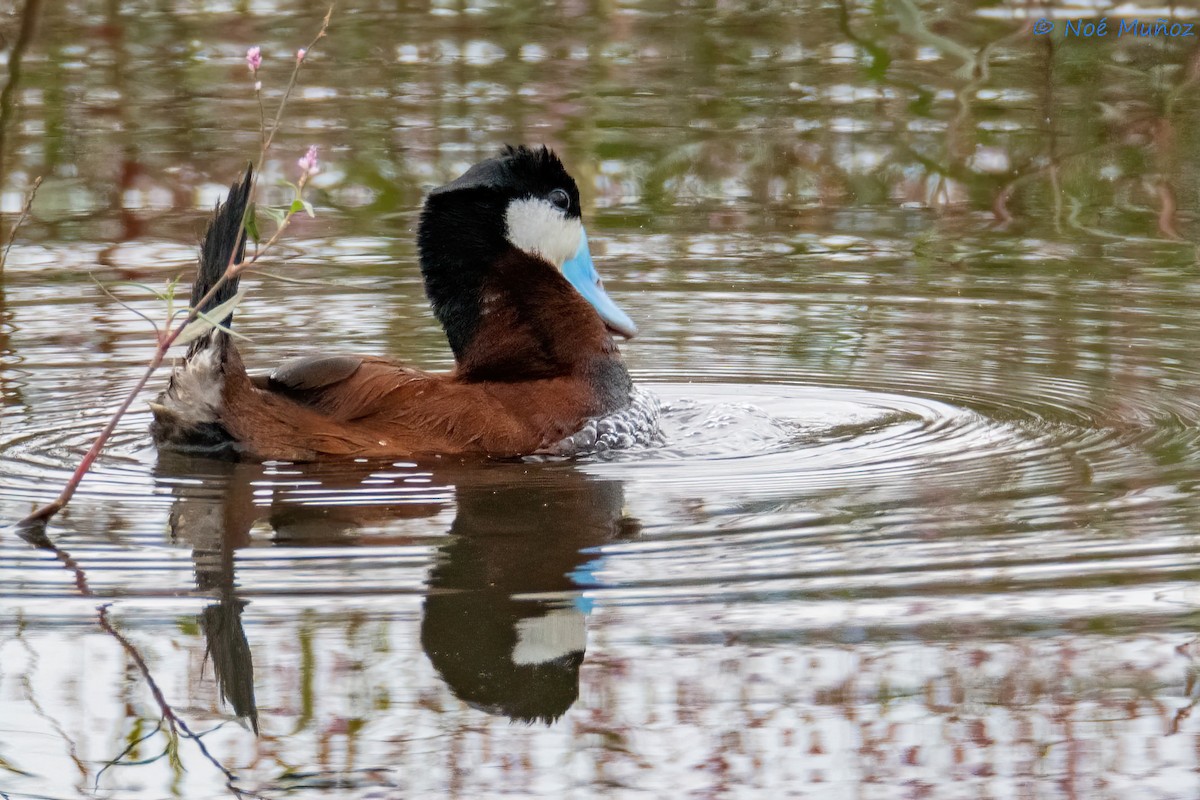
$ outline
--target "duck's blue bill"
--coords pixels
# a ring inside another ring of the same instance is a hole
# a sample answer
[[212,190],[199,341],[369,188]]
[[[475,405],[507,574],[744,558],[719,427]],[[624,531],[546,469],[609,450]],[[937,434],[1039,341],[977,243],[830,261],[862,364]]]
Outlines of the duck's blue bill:
[[593,263],[588,245],[586,231],[583,230],[578,250],[575,255],[563,265],[562,273],[574,287],[596,310],[608,328],[627,339],[636,336],[637,328],[633,321],[618,307],[606,293]]

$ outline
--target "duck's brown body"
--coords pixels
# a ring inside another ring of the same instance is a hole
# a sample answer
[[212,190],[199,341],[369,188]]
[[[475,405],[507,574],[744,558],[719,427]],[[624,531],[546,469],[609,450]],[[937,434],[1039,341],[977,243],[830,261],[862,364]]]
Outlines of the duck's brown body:
[[[458,364],[452,373],[433,375],[385,357],[317,354],[294,359],[265,376],[250,376],[230,335],[216,329],[192,345],[185,362],[154,404],[153,432],[158,446],[258,460],[299,460],[479,453],[494,456],[513,456],[546,451],[590,420],[628,406],[632,386],[609,329],[590,304],[547,259],[520,249],[486,229],[465,246],[455,239],[439,250],[432,201],[422,224],[422,265],[434,310],[447,330]],[[249,189],[249,176],[219,209],[206,238],[192,303],[197,303],[244,244],[237,236]],[[450,185],[484,213],[497,192],[491,185],[461,187],[462,179]],[[206,306],[211,308],[233,292],[231,286]],[[531,158],[531,151],[509,151],[510,158]],[[448,213],[454,233],[462,221]]]
[[[249,459],[311,460],[334,457],[373,457],[477,453],[495,456],[511,456],[541,452],[578,430],[587,419],[609,413],[621,399],[602,389],[616,379],[628,387],[628,378],[603,326],[591,334],[610,343],[599,355],[556,363],[543,352],[542,377],[513,381],[480,379],[464,366],[448,374],[434,374],[408,367],[392,359],[375,356],[307,356],[285,363],[269,375],[249,376],[239,353],[225,333],[209,334],[221,338],[219,366],[206,378],[221,385],[220,404],[208,430],[214,436],[192,441],[198,449],[216,449]],[[156,435],[161,441],[178,441],[186,448],[187,436],[168,428],[173,414],[157,412]],[[156,405],[163,410],[170,408],[169,389]],[[191,378],[184,373],[173,378],[173,388]]]
[[[363,457],[479,453],[497,456],[512,456],[543,451],[580,428],[587,419],[605,413],[595,402],[587,378],[571,376],[516,383],[463,382],[454,375],[435,375],[408,368],[382,357],[361,357],[353,375],[333,385],[300,392],[283,391],[276,380],[250,380],[244,373],[229,380],[224,401],[229,413],[222,423],[232,438],[240,443],[239,454],[255,459],[313,460],[328,457]],[[232,373],[241,367],[235,350],[227,365]],[[320,358],[311,367],[321,370]]]

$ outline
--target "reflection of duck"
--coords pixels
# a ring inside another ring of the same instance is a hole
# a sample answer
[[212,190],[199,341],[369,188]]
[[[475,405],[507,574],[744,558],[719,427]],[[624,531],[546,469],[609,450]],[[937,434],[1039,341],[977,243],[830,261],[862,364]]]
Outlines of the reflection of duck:
[[441,551],[442,556],[431,572],[421,631],[422,645],[435,667],[460,699],[477,708],[523,721],[551,721],[562,715],[577,698],[579,674],[586,642],[584,609],[552,599],[522,599],[520,595],[559,593],[578,589],[577,577],[589,560],[582,551],[636,531],[636,525],[622,516],[623,490],[619,482],[598,482],[572,471],[563,482],[465,490],[459,486],[457,515],[450,532],[455,536]]
[[[251,379],[229,334],[214,330],[192,345],[184,364],[154,405],[154,437],[161,448],[234,455],[253,460],[475,452],[504,456],[562,450],[558,445],[592,420],[628,409],[636,395],[611,333],[632,337],[636,327],[607,297],[593,267],[581,221],[578,187],[551,151],[521,147],[475,165],[456,180],[429,193],[417,233],[422,271],[434,314],[443,325],[458,366],[451,374],[429,374],[382,357],[316,354],[286,363],[267,376]],[[250,173],[219,208],[206,235],[191,302],[198,304],[235,258],[240,261],[245,243],[241,228],[250,189]],[[209,311],[236,294],[237,279],[223,285],[204,307]]]
[[[434,481],[454,485],[457,514],[431,573],[421,628],[421,645],[450,689],[468,705],[523,721],[553,721],[575,701],[586,639],[584,609],[563,602],[561,594],[576,590],[591,558],[584,550],[636,532],[636,523],[622,516],[623,491],[620,483],[595,479],[563,465],[523,465],[518,476],[510,469],[481,469],[477,465],[433,474]],[[262,466],[162,453],[157,471],[164,477],[184,474],[205,479],[201,487],[190,481],[170,487],[176,497],[170,516],[173,539],[192,546],[198,588],[216,593],[216,601],[199,615],[221,697],[257,728],[251,651],[240,620],[246,603],[236,590],[234,550],[250,545],[249,529],[262,519],[271,527],[276,546],[313,546],[354,543],[361,527],[392,519],[432,516],[443,510],[441,505],[308,505],[314,480],[333,493],[340,488],[357,488],[368,474],[316,464],[302,467],[305,493],[291,498],[285,485],[276,490],[271,506],[255,506],[255,492],[271,482]],[[559,594],[560,598],[526,599],[521,595]],[[379,546],[382,537],[372,534],[362,540]]]

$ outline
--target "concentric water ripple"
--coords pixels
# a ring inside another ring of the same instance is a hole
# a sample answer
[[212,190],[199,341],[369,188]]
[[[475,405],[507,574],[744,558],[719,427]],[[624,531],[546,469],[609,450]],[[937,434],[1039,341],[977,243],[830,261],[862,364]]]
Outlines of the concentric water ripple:
[[[1058,480],[1075,480],[1083,455],[1092,463],[1102,462],[1108,450],[1167,433],[1152,427],[1104,429],[1082,409],[1072,422],[1050,421],[1011,400],[984,403],[978,396],[970,400],[995,411],[996,417],[939,399],[835,387],[712,383],[652,384],[648,387],[664,401],[664,446],[606,455],[603,460],[621,464],[620,471],[679,485],[745,476],[749,492],[820,490],[837,485],[929,480],[964,485],[1003,462],[1020,461],[1020,475],[1048,491]],[[58,409],[57,415],[36,419],[37,427],[6,423],[0,444],[5,456],[0,474],[0,500],[31,501],[47,499],[70,473],[75,459],[88,447],[125,386],[111,388],[109,397],[65,398],[67,404],[88,402],[86,407]],[[130,502],[159,502],[149,473],[157,457],[148,438],[149,412],[128,413],[84,487],[96,495],[128,494]],[[324,502],[361,500],[362,505],[389,499],[380,487],[388,480],[375,478],[367,486],[324,496]],[[299,477],[309,468],[297,464],[289,470]],[[610,474],[599,465],[596,474]]]
[[[445,544],[493,524],[516,525],[556,554],[557,579],[508,583],[512,592],[562,603],[587,595],[615,607],[670,608],[681,617],[654,635],[680,641],[729,637],[774,640],[801,633],[846,637],[847,626],[885,636],[972,620],[998,634],[1116,615],[1127,625],[1176,625],[1194,599],[1186,587],[1194,575],[1200,403],[1188,389],[1198,358],[1184,336],[1192,324],[1175,316],[1178,282],[1171,273],[1143,269],[1137,292],[1116,295],[1142,303],[1135,323],[1103,300],[1111,290],[1102,279],[1073,298],[1040,273],[1026,272],[1018,290],[986,271],[956,272],[939,281],[913,280],[901,243],[882,234],[850,248],[807,236],[717,237],[683,232],[659,244],[597,235],[611,259],[639,256],[608,283],[635,318],[654,321],[626,349],[637,380],[664,400],[665,445],[558,463],[395,463],[241,466],[158,459],[145,433],[150,416],[137,404],[63,518],[53,551],[39,550],[8,534],[0,537],[7,605],[62,620],[114,599],[125,613],[155,616],[164,608],[202,606],[213,594],[206,575],[231,554],[238,595],[286,615],[290,603],[319,596],[326,607],[371,613],[390,598],[423,593]],[[0,507],[11,520],[54,495],[106,416],[137,378],[147,347],[144,325],[89,288],[67,308],[101,322],[99,335],[63,325],[49,312],[63,292],[48,291],[21,268],[7,287],[7,346],[0,437]],[[362,266],[387,244],[368,239],[351,248],[307,241],[291,273],[305,288],[265,281],[240,312],[251,364],[315,347],[345,351],[404,353],[435,369],[448,361],[413,274],[385,258],[378,270]],[[382,293],[404,325],[398,332],[375,311]],[[700,632],[684,624],[690,608],[707,619]],[[1145,334],[1169,319],[1176,338]],[[1048,245],[1030,239],[1013,262]],[[151,315],[156,304],[142,299],[134,307]]]
[[[1183,529],[1145,541],[1096,542],[1089,526],[1100,516],[1109,527],[1135,521],[1174,528],[1190,519],[1186,492],[1141,484],[1155,466],[1145,452],[1170,431],[1151,427],[1099,428],[1097,410],[1077,407],[1060,414],[1053,399],[1026,407],[1015,398],[937,398],[815,385],[703,383],[651,384],[664,403],[664,446],[567,463],[386,463],[234,465],[174,458],[160,462],[147,441],[147,413],[131,414],[82,489],[78,505],[102,499],[114,512],[76,523],[56,542],[87,574],[88,593],[80,597],[78,577],[56,557],[5,536],[1,562],[13,588],[4,599],[34,614],[42,599],[121,600],[131,609],[166,598],[208,594],[193,581],[205,543],[221,540],[211,521],[245,517],[245,537],[237,558],[237,580],[246,598],[298,595],[358,598],[421,592],[430,557],[455,524],[462,497],[482,492],[541,492],[553,497],[578,480],[623,486],[623,514],[636,521],[641,534],[627,543],[598,544],[599,559],[577,585],[617,603],[710,603],[741,595],[748,604],[765,591],[776,599],[854,595],[860,615],[873,595],[904,597],[972,585],[1014,599],[1017,586],[1046,587],[1057,602],[1061,580],[1108,582],[1127,570],[1168,580],[1190,575],[1197,548]],[[6,425],[0,499],[10,510],[50,498],[102,418],[75,397],[76,407],[59,409],[60,423],[40,432]],[[96,532],[131,514],[146,520],[139,530],[95,539]]]

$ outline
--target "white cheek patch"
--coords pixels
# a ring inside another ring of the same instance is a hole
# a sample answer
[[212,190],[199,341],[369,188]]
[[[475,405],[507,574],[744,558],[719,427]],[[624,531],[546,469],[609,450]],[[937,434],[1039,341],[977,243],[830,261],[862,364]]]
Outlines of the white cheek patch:
[[530,198],[512,200],[506,211],[506,233],[508,241],[520,250],[544,259],[560,270],[566,261],[573,257],[578,249],[582,233],[582,224],[579,218],[569,218],[559,209],[546,200]]

